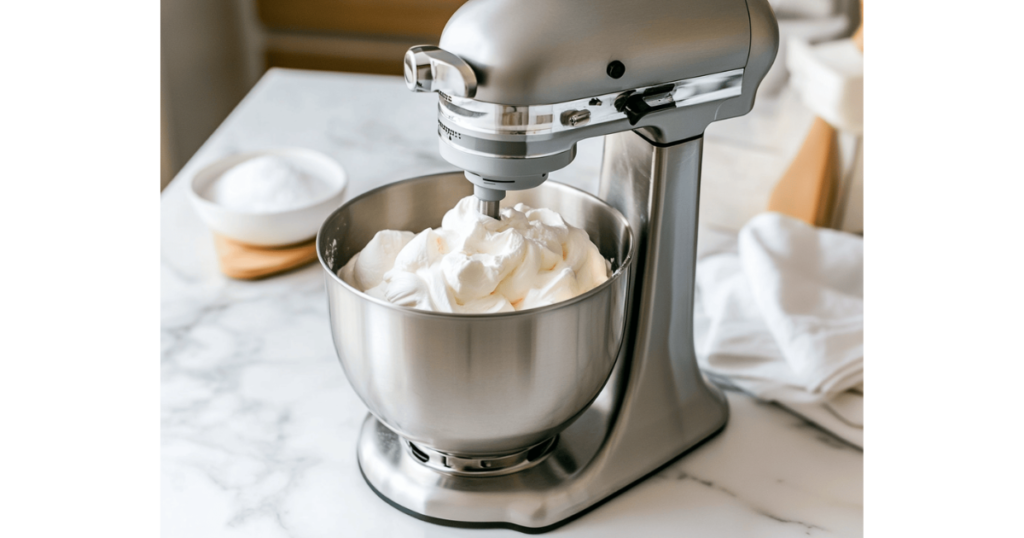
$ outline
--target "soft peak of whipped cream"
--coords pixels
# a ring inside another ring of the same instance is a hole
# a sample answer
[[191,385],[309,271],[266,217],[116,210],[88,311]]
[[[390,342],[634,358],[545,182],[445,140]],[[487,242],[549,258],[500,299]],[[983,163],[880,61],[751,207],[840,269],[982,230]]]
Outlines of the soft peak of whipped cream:
[[588,291],[610,278],[610,263],[604,259],[585,231],[566,223],[558,213],[548,209],[534,209],[522,204],[501,210],[502,219],[495,220],[479,212],[476,199],[469,195],[443,216],[441,228],[424,230],[418,234],[405,231],[385,230],[377,233],[361,252],[352,257],[338,273],[346,283],[370,295],[401,306],[433,311],[463,313],[489,313],[521,310],[558,303]]

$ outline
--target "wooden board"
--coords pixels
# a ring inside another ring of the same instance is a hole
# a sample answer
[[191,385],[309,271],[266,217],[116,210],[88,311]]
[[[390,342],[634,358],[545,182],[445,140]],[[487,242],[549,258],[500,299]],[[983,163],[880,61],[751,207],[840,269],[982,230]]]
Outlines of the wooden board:
[[277,248],[259,247],[248,245],[214,233],[214,240],[221,271],[230,278],[246,280],[253,280],[268,277],[306,265],[318,259],[314,239],[300,244]]
[[821,118],[815,118],[810,130],[798,153],[783,176],[775,186],[768,204],[768,210],[782,213],[801,220],[814,226],[831,227],[833,218],[838,191],[840,172],[840,163],[837,134],[834,128]]

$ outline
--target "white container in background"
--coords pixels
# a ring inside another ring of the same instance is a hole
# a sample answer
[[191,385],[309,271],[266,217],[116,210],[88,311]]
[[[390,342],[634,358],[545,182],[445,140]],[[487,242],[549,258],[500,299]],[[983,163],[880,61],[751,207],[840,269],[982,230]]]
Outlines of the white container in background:
[[786,59],[791,75],[791,83],[809,108],[837,129],[859,135],[863,129],[863,54],[849,38],[813,45],[794,37],[789,44],[789,53]]

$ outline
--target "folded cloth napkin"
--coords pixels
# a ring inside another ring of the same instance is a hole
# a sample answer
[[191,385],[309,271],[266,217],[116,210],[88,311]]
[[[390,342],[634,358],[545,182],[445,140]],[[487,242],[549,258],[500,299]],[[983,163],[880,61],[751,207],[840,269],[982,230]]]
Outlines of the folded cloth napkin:
[[778,213],[764,213],[752,219],[738,234],[702,227],[699,238],[696,284],[695,319],[698,358],[705,372],[720,382],[725,381],[759,398],[780,403],[857,446],[863,446],[863,241],[859,236],[833,230],[816,228]]

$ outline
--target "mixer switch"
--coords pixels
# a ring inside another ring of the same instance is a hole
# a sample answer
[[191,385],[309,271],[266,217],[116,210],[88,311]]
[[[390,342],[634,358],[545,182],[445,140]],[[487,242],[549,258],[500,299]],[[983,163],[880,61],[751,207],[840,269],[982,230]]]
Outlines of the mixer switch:
[[641,94],[633,94],[626,98],[624,103],[623,110],[626,114],[629,121],[630,125],[634,125],[648,113],[659,110],[676,107],[673,95],[675,87],[672,83],[649,88]]

